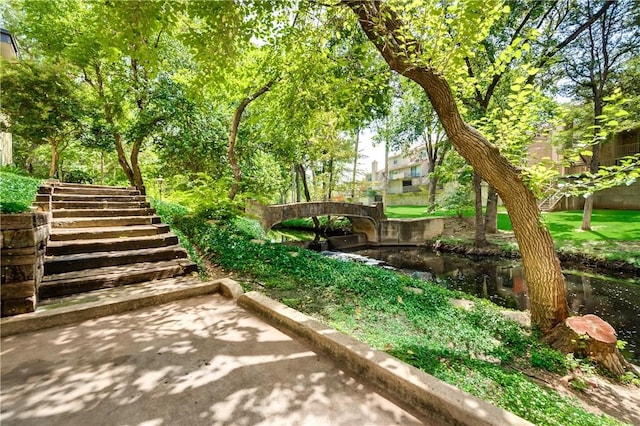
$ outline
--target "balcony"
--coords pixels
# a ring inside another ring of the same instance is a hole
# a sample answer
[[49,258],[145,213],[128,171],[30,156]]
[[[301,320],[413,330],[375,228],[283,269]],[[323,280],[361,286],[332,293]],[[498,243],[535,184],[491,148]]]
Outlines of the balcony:
[[640,153],[640,142],[635,143],[618,145],[615,148],[615,159],[619,159],[623,157],[634,155]]

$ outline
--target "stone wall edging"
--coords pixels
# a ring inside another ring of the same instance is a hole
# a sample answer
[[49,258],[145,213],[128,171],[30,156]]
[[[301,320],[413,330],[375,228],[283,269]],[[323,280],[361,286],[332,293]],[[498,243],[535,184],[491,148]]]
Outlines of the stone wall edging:
[[369,346],[326,326],[315,320],[297,311],[256,292],[249,292],[239,297],[237,301],[238,305],[254,313],[278,328],[300,338],[318,350],[362,376],[380,388],[384,395],[395,403],[419,415],[429,422],[440,424],[486,425],[532,425],[529,422],[507,411],[494,406],[463,391]]

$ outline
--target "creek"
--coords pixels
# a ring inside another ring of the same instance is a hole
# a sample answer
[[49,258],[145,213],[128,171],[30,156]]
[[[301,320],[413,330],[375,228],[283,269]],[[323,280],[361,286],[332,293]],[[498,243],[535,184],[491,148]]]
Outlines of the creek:
[[[352,249],[349,253],[335,252],[322,252],[326,255],[351,261],[356,261],[380,267],[392,268],[414,277],[434,282],[447,288],[490,300],[500,306],[520,310],[527,310],[529,306],[526,282],[522,265],[519,260],[500,258],[474,257],[447,253],[436,253],[425,248],[403,247]],[[628,343],[622,351],[625,356],[636,364],[640,362],[640,277],[627,279],[575,270],[564,269],[567,292],[567,300],[572,314],[581,315],[591,313],[599,316],[612,325],[616,331],[619,339]],[[268,238],[272,241],[277,242],[308,241],[313,239],[313,232],[281,229],[270,231]]]
[[[522,265],[518,260],[499,258],[473,257],[454,254],[437,253],[421,248],[371,248],[352,251],[351,253],[381,262],[411,276],[435,282],[441,286],[490,300],[498,305],[512,309],[525,310],[529,308],[526,282]],[[625,279],[573,270],[564,270],[568,304],[572,313],[582,315],[590,313],[597,315],[610,323],[616,329],[619,339],[628,342],[622,352],[626,357],[636,363],[640,362],[640,279]]]

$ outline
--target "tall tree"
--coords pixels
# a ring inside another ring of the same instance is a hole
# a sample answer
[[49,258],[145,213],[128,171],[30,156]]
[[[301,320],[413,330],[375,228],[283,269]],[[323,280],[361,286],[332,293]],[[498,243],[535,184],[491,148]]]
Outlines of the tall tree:
[[66,72],[67,64],[52,64],[29,61],[9,62],[2,60],[0,64],[0,109],[8,119],[8,129],[2,119],[0,123],[0,129],[13,132],[22,139],[36,145],[48,143],[51,151],[51,160],[49,170],[49,178],[57,175],[60,156],[70,141],[79,138],[83,130],[84,117],[88,112],[84,105],[80,88]]
[[[483,9],[473,1],[451,4],[446,7],[446,14],[450,17],[453,28],[437,28],[444,11],[438,9],[439,5],[401,4],[405,8],[375,1],[354,1],[345,2],[356,15],[361,27],[392,69],[412,80],[423,88],[432,103],[453,146],[489,184],[494,186],[506,205],[520,250],[528,284],[532,322],[553,342],[567,342],[577,338],[570,325],[565,323],[569,313],[563,276],[550,233],[543,223],[534,193],[527,185],[528,175],[513,164],[479,132],[463,120],[448,79],[455,75],[457,65],[464,62],[467,51],[466,43],[476,43],[485,38],[492,23],[504,10],[501,2],[481,2]],[[589,346],[593,356],[609,369],[619,374],[631,367],[624,359],[615,345]]]
[[104,117],[115,145],[119,163],[131,184],[144,191],[144,184],[138,161],[142,144],[163,118],[158,116],[152,117],[151,99],[149,95],[160,65],[162,41],[175,26],[177,11],[181,4],[160,0],[117,2],[108,2],[68,0],[59,2],[32,2],[16,0],[12,2],[13,9],[18,11],[16,15],[10,14],[9,26],[15,27],[15,33],[25,35],[25,43],[33,48],[33,52],[53,58],[65,58],[91,89],[102,108]]
[[[565,49],[612,5],[612,1],[601,3],[593,14],[583,19],[575,19],[575,9],[571,2],[541,1],[507,1],[506,12],[496,20],[487,37],[478,44],[465,58],[466,77],[465,104],[469,107],[468,118],[474,121],[484,119],[493,115],[492,110],[505,101],[509,93],[509,87],[524,74],[526,78],[520,83],[515,83],[521,86],[531,86],[540,71],[546,69],[554,57]],[[478,232],[497,233],[497,205],[498,200],[495,188],[488,186],[486,213],[484,218],[479,210],[476,215]],[[503,147],[509,145],[511,141],[502,139],[500,134],[493,133],[485,127],[485,134],[491,142]],[[476,241],[486,243],[484,236],[476,235]],[[479,193],[480,180],[475,180],[475,190]],[[478,209],[483,205],[478,203]],[[478,222],[484,220],[484,225]]]
[[[495,146],[463,120],[447,76],[447,69],[462,65],[470,49],[468,45],[482,40],[487,35],[492,22],[504,11],[501,2],[480,3],[468,2],[447,8],[447,14],[452,15],[453,32],[438,23],[442,16],[436,5],[420,5],[399,9],[390,4],[376,1],[345,1],[357,16],[360,25],[371,41],[378,49],[391,68],[421,86],[430,100],[453,146],[487,182],[495,187],[507,207],[522,256],[530,291],[532,321],[546,334],[568,317],[564,280],[550,233],[543,224],[534,194],[526,185],[526,176],[505,158]],[[427,39],[433,40],[430,45],[424,44]],[[483,15],[476,10],[487,10]]]
[[[600,166],[600,154],[601,146],[606,135],[603,128],[604,124],[602,120],[606,97],[611,94],[614,86],[616,71],[633,55],[637,55],[640,44],[640,28],[632,22],[637,3],[631,0],[621,0],[615,2],[599,19],[596,23],[587,29],[568,50],[564,62],[566,74],[572,81],[575,96],[589,101],[593,105],[592,122],[593,136],[590,155],[582,155],[582,159],[593,175],[598,173]],[[581,230],[591,230],[591,218],[593,206],[593,197],[588,196],[585,200]],[[591,0],[581,3],[577,19],[588,20],[593,16],[597,7]]]

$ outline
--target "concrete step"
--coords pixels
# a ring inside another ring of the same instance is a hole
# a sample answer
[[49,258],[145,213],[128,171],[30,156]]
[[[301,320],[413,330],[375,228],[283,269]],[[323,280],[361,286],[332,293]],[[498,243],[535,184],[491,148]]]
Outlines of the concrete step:
[[126,265],[89,269],[53,275],[46,275],[39,288],[39,298],[45,298],[57,297],[100,289],[113,287],[185,275],[197,271],[196,265],[185,259],[170,260],[172,261],[134,263]]
[[159,216],[153,215],[155,216],[127,216],[105,217],[89,217],[54,218],[51,222],[52,228],[77,228],[100,227],[125,226],[138,225],[148,225],[161,223],[161,220]]
[[60,218],[96,218],[129,216],[152,216],[156,213],[155,209],[149,208],[126,208],[124,209],[109,208],[105,209],[64,209],[52,211],[52,216],[54,220]]
[[82,253],[88,253],[108,251],[128,250],[148,248],[161,247],[178,244],[178,237],[172,233],[166,233],[157,235],[122,238],[89,239],[85,240],[57,241],[50,241],[47,245],[47,255],[54,255],[52,256]]
[[79,270],[134,263],[162,261],[174,259],[187,259],[187,254],[186,250],[178,245],[172,245],[163,247],[140,249],[85,253],[80,253],[47,257],[44,266],[45,275],[57,274]]
[[141,195],[139,191],[134,188],[114,187],[103,187],[81,186],[50,186],[47,185],[39,187],[38,192],[40,194],[74,194],[97,195],[113,195],[136,196]]
[[48,202],[50,197],[52,202],[65,201],[99,202],[142,202],[146,201],[145,196],[137,195],[106,195],[102,194],[98,195],[90,194],[59,194],[54,192],[52,195],[44,194],[38,194],[36,197],[36,202]]
[[90,184],[69,183],[65,182],[57,182],[51,183],[51,182],[43,186],[48,186],[56,188],[70,188],[93,189],[99,189],[104,191],[117,190],[127,189],[132,190],[137,189],[133,187],[117,186],[113,186]]
[[137,225],[123,226],[101,227],[71,228],[52,228],[50,235],[50,241],[92,240],[110,238],[123,238],[141,236],[149,236],[170,232],[169,226],[164,224],[158,224],[156,225]]
[[125,209],[150,208],[150,203],[143,201],[126,201],[121,202],[111,201],[53,201],[50,206],[49,201],[37,201],[32,204],[46,211],[52,210],[69,209]]

